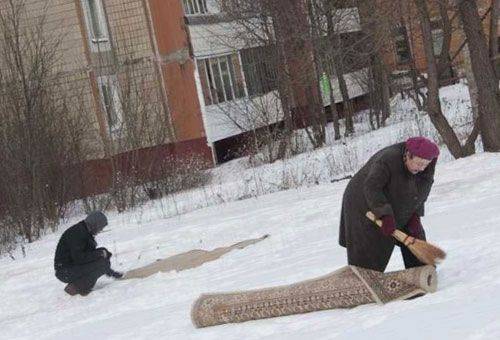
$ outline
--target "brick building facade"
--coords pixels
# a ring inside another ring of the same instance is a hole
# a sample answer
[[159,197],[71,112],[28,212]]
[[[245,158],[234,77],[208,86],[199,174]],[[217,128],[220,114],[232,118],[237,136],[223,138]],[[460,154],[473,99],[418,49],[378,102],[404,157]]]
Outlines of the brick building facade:
[[[230,44],[220,37],[227,36],[237,28],[219,9],[216,0],[25,0],[28,21],[33,20],[43,13],[46,17],[47,33],[61,37],[61,54],[60,67],[66,76],[66,81],[78,89],[76,99],[84,105],[78,108],[89,111],[87,142],[88,150],[76,196],[105,192],[111,185],[113,172],[130,173],[132,168],[146,180],[154,172],[155,162],[159,159],[180,160],[192,157],[200,158],[210,165],[235,157],[230,151],[240,147],[250,130],[270,124],[278,124],[283,117],[278,106],[271,120],[258,126],[245,126],[242,122],[243,117],[228,117],[227,111],[236,112],[242,107],[250,107],[249,103],[270,101],[278,86],[271,79],[275,70],[259,60],[274,52],[233,39]],[[416,13],[411,0],[398,0],[397,11],[392,11],[394,36],[385,43],[384,60],[393,73],[406,70],[411,59],[421,71],[426,65]],[[341,41],[356,40],[361,31],[356,1],[350,0],[340,9],[347,19]],[[364,65],[347,67],[343,76],[349,86],[349,98],[361,108],[366,91],[356,84],[355,78]],[[340,105],[341,99],[337,79],[328,79],[328,83],[333,89],[335,103],[322,101],[324,106]],[[436,50],[441,36],[439,20],[436,15],[432,17]],[[458,50],[463,40],[461,33],[457,30],[452,36],[452,51]],[[307,100],[307,93],[297,87],[299,102],[293,104],[298,108]],[[460,57],[453,61],[453,69],[450,74],[456,75],[461,61]],[[487,11],[489,0],[480,0],[482,14]],[[317,84],[310,83],[310,87],[316,90]]]
[[[411,63],[414,62],[417,69],[421,72],[425,72],[427,64],[423,46],[421,28],[420,29],[419,15],[413,0],[398,0],[390,2],[390,12],[393,25],[393,33],[391,38],[385,46],[384,60],[394,75],[403,74],[411,68]],[[450,9],[448,13],[451,21],[452,32],[450,46],[451,69],[447,70],[443,77],[454,78],[463,77],[464,49],[465,37],[461,28],[460,18]],[[443,40],[443,24],[436,1],[431,0],[427,2],[430,9],[430,16],[433,41],[433,47],[436,56],[440,54]],[[491,0],[477,0],[479,13],[483,21],[484,33],[489,36]],[[380,1],[380,6],[387,6],[387,2],[384,0]]]

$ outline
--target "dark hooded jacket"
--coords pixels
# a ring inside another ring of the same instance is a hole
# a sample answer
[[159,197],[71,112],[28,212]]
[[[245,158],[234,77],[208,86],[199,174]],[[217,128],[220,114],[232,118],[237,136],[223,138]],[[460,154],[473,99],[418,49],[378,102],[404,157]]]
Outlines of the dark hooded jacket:
[[58,243],[55,254],[54,263],[55,270],[65,267],[76,265],[84,264],[96,261],[102,258],[102,251],[96,250],[97,244],[92,234],[88,230],[85,221],[81,221],[66,230],[62,235]]
[[[370,210],[379,218],[384,215],[394,215],[398,228],[407,231],[405,227],[412,215],[416,213],[420,216],[424,216],[424,205],[432,187],[436,161],[432,161],[423,172],[414,175],[408,171],[404,163],[405,143],[398,143],[380,150],[355,174],[348,184],[344,193],[342,207],[339,232],[339,244],[347,248],[349,264],[384,272],[395,244],[394,239],[383,235],[377,226],[364,215]],[[425,240],[425,232],[418,237]]]

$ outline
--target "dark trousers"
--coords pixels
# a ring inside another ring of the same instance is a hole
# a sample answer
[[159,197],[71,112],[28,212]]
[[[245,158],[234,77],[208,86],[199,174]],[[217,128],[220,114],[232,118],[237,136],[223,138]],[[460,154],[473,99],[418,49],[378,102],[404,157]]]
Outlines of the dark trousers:
[[[406,246],[392,238],[383,237],[380,241],[387,242],[391,242],[390,246],[382,243],[370,244],[370,248],[371,252],[367,252],[363,251],[358,244],[352,244],[347,247],[348,264],[381,272],[384,272],[394,249],[394,245],[400,247],[404,263],[406,269],[426,265],[416,258]],[[426,240],[425,231],[422,230],[422,233],[417,238],[422,240]],[[408,233],[408,230],[403,229],[404,233]]]
[[401,251],[404,263],[406,269],[426,265],[419,260],[418,259],[414,254],[405,246],[401,246]]
[[[419,260],[418,260],[414,254],[405,246],[399,242],[397,242],[397,245],[400,246],[401,251],[403,259],[405,265],[405,269],[426,265]],[[422,228],[420,235],[419,235],[415,238],[426,241],[426,237],[425,232]],[[405,229],[402,230],[406,233],[409,234],[409,230]]]
[[61,281],[65,283],[71,283],[76,286],[79,292],[88,293],[94,286],[99,277],[110,272],[110,262],[108,258],[103,258],[96,261],[80,265],[67,266],[56,269],[56,277]]

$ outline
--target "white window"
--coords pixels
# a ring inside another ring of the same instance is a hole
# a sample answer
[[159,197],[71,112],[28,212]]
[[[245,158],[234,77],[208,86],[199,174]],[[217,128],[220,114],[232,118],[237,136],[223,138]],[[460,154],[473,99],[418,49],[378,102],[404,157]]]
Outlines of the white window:
[[433,51],[435,56],[439,56],[441,53],[443,45],[444,35],[444,34],[442,26],[442,21],[439,19],[431,19],[431,31],[433,47]]
[[101,98],[102,107],[106,115],[107,120],[109,129],[111,133],[115,133],[121,130],[123,122],[122,115],[122,107],[120,99],[119,90],[119,86],[116,75],[110,75],[108,76],[104,76],[98,77],[98,81],[99,91]]
[[241,67],[239,63],[237,54],[223,55],[225,56],[197,60],[199,73],[206,105],[211,105],[233,100],[244,96],[244,85],[241,71]]
[[109,33],[105,14],[102,0],[81,0],[84,12],[85,20],[88,34],[92,51],[95,52],[102,50],[110,50]]
[[433,32],[432,33],[433,49],[434,53],[435,56],[439,56],[441,53],[443,45],[443,40],[444,38],[442,29],[435,29],[431,31]]
[[184,11],[186,15],[203,14],[209,13],[208,12],[206,0],[183,0]]

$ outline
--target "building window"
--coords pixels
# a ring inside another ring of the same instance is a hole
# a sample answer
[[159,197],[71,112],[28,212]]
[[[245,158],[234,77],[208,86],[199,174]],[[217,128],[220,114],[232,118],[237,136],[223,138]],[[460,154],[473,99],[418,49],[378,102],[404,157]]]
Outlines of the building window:
[[442,21],[439,19],[431,20],[431,30],[433,47],[433,51],[435,56],[439,56],[441,53],[443,45],[444,35],[442,27]]
[[183,0],[184,11],[186,15],[204,14],[208,13],[207,5],[206,0]]
[[200,80],[206,105],[211,105],[233,100],[244,96],[244,86],[237,54],[232,54],[224,56],[197,60],[198,70],[200,76]]
[[107,23],[102,0],[81,0],[83,6],[88,35],[90,40],[92,50],[95,51],[104,49],[106,50],[110,48],[109,41],[109,35]]
[[411,58],[411,54],[408,39],[406,28],[405,26],[398,26],[395,30],[395,46],[397,63],[402,64],[410,62]]
[[443,43],[443,30],[441,29],[436,29],[432,31],[433,51],[435,56],[439,56],[441,54]]
[[258,47],[241,50],[241,58],[247,87],[249,96],[261,95],[277,89],[276,53],[276,50],[274,46],[261,46]]
[[109,76],[102,76],[98,78],[99,93],[100,93],[102,105],[103,109],[106,114],[109,129],[111,133],[116,133],[121,129],[123,120],[122,117],[123,116],[122,107],[119,94],[119,86],[116,75],[111,75]]

